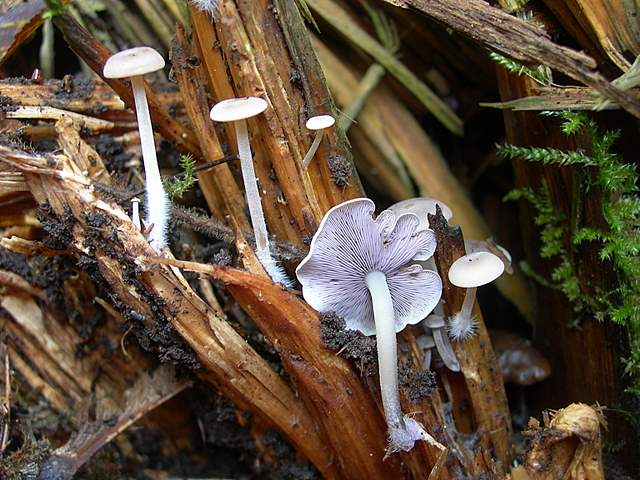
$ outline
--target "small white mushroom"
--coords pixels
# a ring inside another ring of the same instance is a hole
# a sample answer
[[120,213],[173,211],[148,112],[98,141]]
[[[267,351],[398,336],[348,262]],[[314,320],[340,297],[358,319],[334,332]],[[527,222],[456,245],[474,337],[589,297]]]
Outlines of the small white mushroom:
[[432,350],[436,345],[433,337],[426,333],[416,338],[417,345],[422,349],[424,353],[423,362],[423,369],[428,370],[430,369],[432,354]]
[[505,272],[509,274],[513,274],[512,259],[510,252],[505,248],[495,242],[491,237],[485,240],[465,240],[465,249],[467,253],[483,251],[495,254],[497,256],[502,260],[505,266]]
[[166,63],[159,53],[150,47],[137,47],[116,53],[107,60],[104,66],[103,73],[105,78],[130,78],[135,104],[145,172],[145,184],[147,199],[147,224],[153,226],[149,236],[149,242],[156,252],[160,253],[166,242],[166,232],[168,223],[169,207],[169,200],[162,183],[157,160],[153,131],[143,79],[143,75],[162,69]]
[[210,116],[213,121],[233,123],[236,130],[237,145],[246,197],[255,238],[256,242],[256,255],[273,281],[291,287],[291,281],[282,268],[271,255],[268,234],[257,181],[255,173],[246,120],[263,112],[269,106],[265,100],[255,97],[245,97],[224,100],[214,105],[210,112]]
[[451,220],[453,213],[447,205],[441,201],[427,197],[415,197],[398,202],[388,208],[397,215],[405,213],[412,213],[419,217],[420,223],[417,230],[422,230],[430,228],[428,220],[428,214],[436,215],[436,205],[440,206],[443,215],[447,221]]
[[460,366],[455,353],[444,330],[446,328],[446,324],[442,315],[435,314],[431,314],[423,321],[423,326],[431,331],[436,348],[445,366],[454,372],[460,371]]
[[504,263],[497,256],[487,252],[473,252],[458,259],[451,266],[448,273],[449,281],[455,286],[466,289],[464,300],[460,311],[449,319],[448,329],[449,335],[453,340],[462,341],[472,337],[476,330],[476,324],[472,316],[472,310],[475,299],[477,287],[490,283],[499,277],[504,271]]
[[309,118],[309,119],[306,123],[306,128],[313,131],[316,131],[316,135],[312,144],[309,150],[303,158],[302,163],[303,167],[306,168],[314,156],[324,135],[324,131],[335,124],[335,118],[330,115],[320,115]]
[[133,197],[131,200],[132,206],[132,221],[135,227],[140,231],[141,229],[141,223],[139,213],[139,205],[140,201],[137,197]]

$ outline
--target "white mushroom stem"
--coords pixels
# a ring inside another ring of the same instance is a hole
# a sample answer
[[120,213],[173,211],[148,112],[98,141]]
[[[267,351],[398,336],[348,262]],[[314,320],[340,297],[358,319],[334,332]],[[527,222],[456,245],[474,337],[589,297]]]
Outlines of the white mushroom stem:
[[459,313],[462,317],[471,319],[472,314],[472,310],[475,302],[476,292],[477,288],[467,288],[465,294],[464,301],[463,299],[463,304]]
[[322,129],[317,131],[316,135],[313,142],[305,156],[302,161],[302,167],[306,168],[315,155],[324,135],[324,129]]
[[367,274],[366,283],[371,296],[375,323],[381,396],[388,429],[390,451],[408,451],[412,449],[416,440],[427,440],[431,439],[418,422],[409,417],[405,417],[401,409],[398,386],[397,351],[397,345],[393,303],[385,274],[379,271],[374,271]]
[[447,329],[449,335],[453,340],[462,341],[469,339],[475,334],[477,326],[475,321],[472,316],[472,312],[475,301],[477,287],[467,288],[465,294],[461,310],[450,318]]
[[380,386],[385,416],[390,427],[399,425],[402,420],[402,414],[399,397],[398,386],[397,355],[397,346],[393,304],[391,296],[384,273],[377,271],[367,274],[366,283],[371,295],[375,320],[377,348],[379,368]]
[[141,223],[139,213],[139,198],[135,198],[131,200],[132,206],[132,222],[136,228],[136,229],[140,231],[141,229]]
[[148,239],[151,245],[158,254],[166,243],[166,233],[168,221],[169,202],[168,197],[164,189],[160,175],[157,159],[152,125],[142,76],[132,76],[131,82],[135,104],[145,172],[147,218],[146,223],[153,226]]
[[247,128],[247,124],[245,120],[238,120],[234,122],[236,130],[237,143],[242,175],[246,194],[246,198],[256,241],[256,253],[259,258],[266,256],[271,257],[269,246],[268,234],[259,191],[255,173]]

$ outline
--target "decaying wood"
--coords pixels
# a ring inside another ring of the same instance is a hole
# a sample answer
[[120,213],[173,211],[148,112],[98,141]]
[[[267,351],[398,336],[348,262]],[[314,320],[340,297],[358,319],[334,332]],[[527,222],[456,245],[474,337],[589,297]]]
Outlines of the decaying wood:
[[317,15],[323,18],[331,25],[387,69],[389,73],[397,77],[413,94],[417,96],[428,110],[447,128],[455,134],[461,135],[463,131],[463,125],[462,121],[445,102],[441,99],[425,84],[390,52],[381,45],[355,22],[339,4],[332,0],[307,0],[307,2]]
[[10,1],[0,7],[0,67],[19,47],[19,46],[31,36],[41,24],[42,20],[40,14],[44,10],[45,5],[43,0],[29,0],[25,2],[14,2]]
[[[579,329],[572,327],[576,314],[570,301],[558,290],[539,285],[535,288],[539,308],[534,339],[538,347],[553,365],[562,365],[540,388],[545,394],[544,407],[556,408],[574,401],[618,405],[624,402],[624,370],[618,359],[625,355],[624,347],[626,334],[616,324],[606,324],[593,318],[582,318]],[[582,139],[580,144],[560,131],[559,124],[532,112],[514,112],[506,110],[504,114],[507,140],[511,144],[519,146],[537,146],[571,150],[589,148],[589,139]],[[575,214],[573,198],[580,184],[579,177],[583,172],[517,160],[513,160],[517,187],[530,187],[536,192],[544,181],[548,187],[554,206],[568,218]],[[613,291],[615,287],[611,266],[603,263],[598,255],[599,248],[592,246],[573,259],[580,267],[577,271],[586,293],[599,286],[604,291]],[[536,215],[532,206],[520,201],[521,226],[527,259],[533,270],[550,279],[555,262],[539,258],[539,232],[530,220]],[[500,69],[498,74],[501,96],[504,101],[528,96],[535,86],[532,80],[511,75]],[[584,196],[585,202],[592,202],[584,210],[582,221],[585,225],[594,226],[600,222],[601,200],[594,191]],[[627,421],[611,411],[609,415],[610,433],[619,438],[626,438],[632,435]],[[625,455],[631,459],[633,447],[627,446]],[[568,245],[572,241],[568,238],[564,238]]]
[[[301,161],[311,142],[313,136],[303,127],[308,117],[315,114],[334,113],[334,106],[307,37],[305,27],[294,3],[283,2],[277,14],[263,2],[242,2],[236,6],[232,1],[220,2],[218,19],[213,24],[206,14],[195,15],[194,30],[209,80],[210,92],[216,101],[235,96],[263,96],[271,105],[263,114],[248,121],[249,130],[256,153],[254,160],[263,195],[263,206],[270,231],[278,237],[300,245],[304,237],[312,234],[323,215],[333,205],[362,194],[345,144],[334,129],[327,132],[316,156],[307,169],[302,168]],[[224,137],[229,146],[235,145],[233,128],[227,126]],[[307,84],[301,88],[292,79],[292,72],[303,80]],[[302,53],[294,58],[292,51]]]
[[[17,83],[10,80],[0,80],[0,96],[5,97],[14,105],[27,106],[44,106],[51,107],[115,121],[130,121],[135,119],[134,115],[112,88],[99,80],[92,81],[90,90],[83,89],[80,93],[72,84],[65,87],[65,80],[53,80],[43,84],[39,84],[26,80]],[[171,92],[156,92],[157,100],[166,108],[171,108],[181,115],[183,111],[182,98],[179,93]]]
[[[128,80],[118,79],[104,79],[103,74],[103,65],[112,53],[92,36],[68,14],[64,13],[54,18],[54,23],[63,34],[68,44],[81,59],[115,91],[128,106],[133,107],[134,105],[132,89]],[[153,90],[146,84],[146,90],[151,118],[155,129],[169,141],[175,144],[176,148],[192,153],[197,157],[201,156],[200,148],[192,133],[170,115]]]
[[[480,104],[482,106],[503,109],[511,109],[515,111],[524,111],[531,110],[535,111],[550,110],[593,110],[600,105],[601,101],[595,90],[585,87],[566,87],[562,88],[552,87],[532,86],[530,95],[525,97],[515,99],[502,102],[484,102]],[[605,109],[620,109],[618,105],[612,102],[607,102]],[[629,92],[640,100],[640,94],[636,91]]]
[[3,114],[8,118],[23,119],[33,119],[58,120],[66,116],[80,123],[85,128],[92,133],[97,133],[112,130],[114,126],[113,122],[92,117],[72,112],[62,110],[51,107],[27,106],[19,106],[14,109]]
[[[206,158],[218,158],[224,155],[218,139],[217,134],[209,115],[209,105],[203,68],[196,59],[194,51],[190,47],[183,29],[178,27],[171,48],[171,58],[174,73],[184,100],[188,117]],[[231,168],[227,165],[223,165],[210,172],[203,173],[198,176],[200,188],[205,196],[210,210],[219,218],[223,218],[230,213],[236,222],[245,230],[249,229],[249,224],[244,210],[245,206],[244,196],[232,174]]]
[[595,89],[608,99],[616,103],[633,115],[640,118],[640,100],[631,94],[615,87],[609,82],[595,69],[597,65],[593,59],[587,55],[554,43],[542,27],[513,16],[481,0],[468,0],[462,5],[454,0],[384,0],[389,3],[405,8],[415,9],[455,30],[502,54],[523,62],[546,65]]
[[636,58],[640,53],[640,30],[638,26],[638,15],[640,7],[637,2],[630,2],[623,0],[616,0],[605,2],[590,0],[571,0],[564,2],[556,2],[552,0],[548,0],[544,2],[563,25],[579,42],[583,48],[589,48],[593,43],[622,71],[626,71],[630,67],[629,59],[624,55],[629,53]]
[[573,404],[553,413],[551,420],[545,420],[544,426],[540,427],[539,422],[531,418],[529,429],[524,433],[532,439],[532,443],[525,457],[524,466],[529,480],[545,480],[551,478],[560,478],[570,480],[604,480],[605,476],[602,455],[601,428],[606,428],[606,423],[601,413],[596,409],[583,404]]
[[[148,324],[157,316],[134,288],[123,280],[123,261],[143,267],[139,279],[147,290],[163,300],[162,309],[165,316],[194,350],[206,371],[199,376],[215,385],[226,395],[240,406],[261,416],[274,424],[325,476],[334,477],[340,466],[335,464],[327,448],[329,444],[317,430],[307,410],[294,393],[260,356],[192,290],[177,270],[151,263],[141,264],[142,258],[154,256],[150,246],[123,211],[98,200],[89,184],[67,158],[61,155],[47,158],[20,153],[0,146],[0,159],[27,174],[32,194],[39,203],[49,202],[56,213],[62,216],[66,204],[79,223],[73,232],[77,236],[69,247],[75,255],[82,252],[86,219],[92,212],[105,216],[114,227],[107,232],[115,231],[119,240],[114,246],[121,258],[110,257],[98,249],[97,256],[101,273],[113,291],[129,306],[143,315]],[[379,465],[369,457],[371,464]],[[58,169],[51,168],[51,161]]]
[[262,331],[273,342],[288,373],[293,376],[301,396],[325,431],[326,440],[333,448],[335,460],[345,472],[351,472],[352,476],[364,475],[368,478],[387,478],[399,465],[391,458],[382,463],[386,444],[385,423],[375,401],[352,368],[343,359],[324,347],[320,336],[318,314],[301,300],[264,278],[246,272],[213,266],[167,259],[156,260],[185,269],[207,274],[213,279],[224,282],[238,301],[251,316]]
[[164,365],[152,373],[142,373],[132,386],[124,392],[125,400],[123,409],[115,411],[105,407],[99,400],[96,409],[95,421],[86,420],[80,426],[79,430],[73,433],[68,442],[56,449],[41,467],[39,479],[44,480],[65,480],[73,478],[79,469],[101,448],[145,415],[158,406],[179,393],[191,385],[192,381],[176,379],[175,368]]
[[[473,421],[481,443],[487,451],[493,450],[500,464],[498,468],[504,472],[510,464],[512,455],[511,438],[511,422],[509,408],[503,382],[498,363],[479,308],[476,301],[473,313],[477,323],[477,334],[463,342],[452,342],[468,391],[473,410]],[[466,254],[461,229],[449,227],[441,213],[429,216],[429,224],[436,234],[437,246],[434,257],[443,282],[444,313],[448,317],[460,310],[466,290],[453,286],[449,281],[447,273],[451,264]]]

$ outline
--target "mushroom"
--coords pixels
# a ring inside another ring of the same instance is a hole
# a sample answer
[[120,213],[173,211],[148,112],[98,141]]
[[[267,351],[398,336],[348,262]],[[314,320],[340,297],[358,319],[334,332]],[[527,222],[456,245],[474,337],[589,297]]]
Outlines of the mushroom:
[[246,97],[224,100],[214,105],[210,112],[210,116],[213,121],[224,122],[231,122],[235,125],[238,152],[249,211],[256,243],[256,254],[261,263],[274,282],[290,287],[292,283],[282,268],[271,255],[267,229],[252,158],[246,119],[256,116],[266,110],[268,105],[265,100],[255,97]]
[[465,250],[469,253],[483,251],[492,253],[501,259],[505,266],[505,272],[510,275],[513,275],[512,258],[510,252],[505,248],[495,242],[491,237],[485,240],[465,240]]
[[543,381],[551,375],[551,366],[549,362],[538,350],[534,348],[530,341],[511,332],[499,330],[495,330],[490,332],[492,344],[497,356],[501,372],[505,383],[512,383],[522,386],[528,386]]
[[412,450],[416,440],[425,440],[441,447],[423,428],[418,422],[402,413],[398,389],[397,348],[396,334],[409,324],[416,324],[429,314],[439,301],[442,290],[441,280],[436,272],[425,270],[418,265],[408,265],[418,255],[428,258],[435,251],[435,236],[430,230],[416,231],[419,221],[413,213],[397,216],[387,210],[373,220],[374,203],[365,197],[348,201],[334,207],[327,212],[312,240],[309,253],[295,270],[302,287],[303,296],[309,305],[321,312],[334,312],[345,320],[347,328],[358,330],[368,336],[376,334],[381,396],[388,428],[389,452]]
[[135,227],[140,231],[141,229],[141,223],[139,213],[139,202],[140,202],[139,198],[135,197],[134,196],[131,200],[132,206],[132,221]]
[[429,197],[415,197],[398,202],[388,208],[397,215],[404,213],[412,213],[418,216],[420,223],[418,227],[419,230],[428,229],[429,225],[427,214],[431,214],[435,215],[436,211],[436,205],[440,206],[443,215],[448,222],[454,216],[451,210],[447,205],[440,201]]
[[116,53],[105,62],[103,72],[104,78],[130,78],[135,104],[145,172],[145,184],[147,199],[147,224],[152,226],[148,240],[156,252],[160,253],[166,242],[166,235],[169,211],[169,200],[162,183],[157,160],[153,131],[142,75],[162,69],[165,65],[165,61],[157,51],[149,47],[137,47]]
[[417,345],[424,351],[423,364],[423,369],[428,370],[430,369],[432,353],[431,351],[436,345],[433,337],[426,333],[416,338]]
[[471,316],[476,294],[477,287],[487,284],[498,278],[504,272],[504,263],[497,256],[490,253],[481,251],[468,254],[456,260],[451,266],[448,273],[449,280],[455,286],[466,289],[464,300],[460,311],[455,314],[449,319],[448,330],[449,336],[455,341],[464,341],[475,334],[476,326],[475,320]]
[[444,332],[446,325],[446,323],[443,316],[438,314],[431,314],[424,320],[423,325],[425,331],[430,330],[437,350],[445,366],[454,372],[460,372],[460,366],[455,353],[449,341],[448,337]]
[[316,135],[312,144],[303,159],[302,162],[303,167],[306,168],[314,156],[324,135],[324,131],[335,124],[335,118],[330,115],[320,115],[309,118],[306,124],[306,128],[313,131],[316,131]]

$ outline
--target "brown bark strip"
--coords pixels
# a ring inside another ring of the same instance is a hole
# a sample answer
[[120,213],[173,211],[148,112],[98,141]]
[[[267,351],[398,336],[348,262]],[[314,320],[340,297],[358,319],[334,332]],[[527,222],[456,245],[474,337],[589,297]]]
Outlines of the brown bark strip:
[[[132,89],[128,80],[118,79],[107,79],[103,77],[103,65],[112,53],[72,18],[66,13],[54,17],[54,23],[63,34],[66,41],[71,48],[93,71],[112,87],[128,106],[133,107],[134,103]],[[154,92],[147,85],[146,90],[150,113],[154,127],[169,141],[175,144],[176,148],[190,152],[200,158],[202,154],[198,144],[192,133],[170,116]],[[213,158],[209,160],[217,160]]]
[[[178,26],[171,48],[171,58],[174,73],[184,100],[185,108],[197,139],[202,147],[204,156],[208,159],[221,158],[224,154],[221,147],[212,121],[209,115],[209,105],[206,87],[206,80],[203,76],[203,69],[193,60],[183,27]],[[244,230],[248,229],[249,225],[245,213],[245,202],[244,197],[235,180],[228,164],[222,164],[211,170],[198,175],[199,185],[204,194],[210,209],[219,218],[223,218],[226,214],[231,214]]]
[[323,427],[328,442],[333,447],[334,457],[344,478],[396,478],[398,465],[396,456],[383,461],[386,444],[386,425],[375,401],[361,380],[348,363],[333,352],[325,348],[320,337],[318,314],[304,302],[263,277],[243,271],[196,263],[165,259],[156,259],[160,263],[170,264],[185,270],[203,273],[218,281],[225,282],[233,295],[276,347],[288,373],[294,378],[300,395]]
[[[301,160],[314,137],[303,127],[309,115],[320,113],[333,113],[333,104],[316,61],[309,61],[316,57],[309,45],[306,30],[294,4],[287,2],[277,6],[277,12],[265,2],[234,2],[226,0],[220,3],[217,19],[213,26],[208,14],[192,11],[194,33],[208,76],[212,95],[216,101],[231,97],[252,95],[265,97],[271,107],[261,115],[249,121],[256,170],[263,193],[263,206],[270,231],[279,238],[300,244],[303,238],[313,232],[324,214],[332,205],[363,194],[345,145],[336,135],[335,128],[328,131],[315,158],[306,170],[301,167]],[[232,128],[225,128],[226,143],[234,148],[235,142]],[[338,163],[343,173],[332,172],[330,162]]]
[[[91,91],[79,98],[61,95],[64,91],[62,85],[63,81],[52,80],[44,84],[25,83],[16,84],[0,80],[0,96],[8,97],[14,104],[22,106],[47,106],[113,120],[134,120],[134,114],[126,108],[124,103],[111,87],[100,81],[96,81]],[[179,115],[183,113],[182,99],[178,93],[172,92],[157,92],[156,96],[160,104],[176,110]]]
[[488,4],[483,0],[468,0],[461,2],[454,0],[384,0],[401,8],[413,8],[453,29],[504,55],[511,57],[517,60],[537,64],[544,64],[595,89],[608,99],[615,102],[634,116],[640,118],[640,100],[628,92],[616,88],[594,69],[598,66],[591,57],[551,41],[545,30],[530,22],[524,21]]
[[[509,466],[512,457],[511,444],[511,419],[502,377],[477,301],[473,313],[477,323],[477,334],[463,343],[452,341],[452,345],[459,362],[471,400],[475,424],[483,446],[486,452],[493,451],[499,463],[498,468],[504,472]],[[429,222],[436,235],[437,247],[434,257],[443,283],[444,312],[447,317],[456,313],[462,306],[465,290],[454,286],[449,282],[447,273],[451,264],[466,253],[462,233],[459,227],[449,227],[442,214],[429,215]]]

